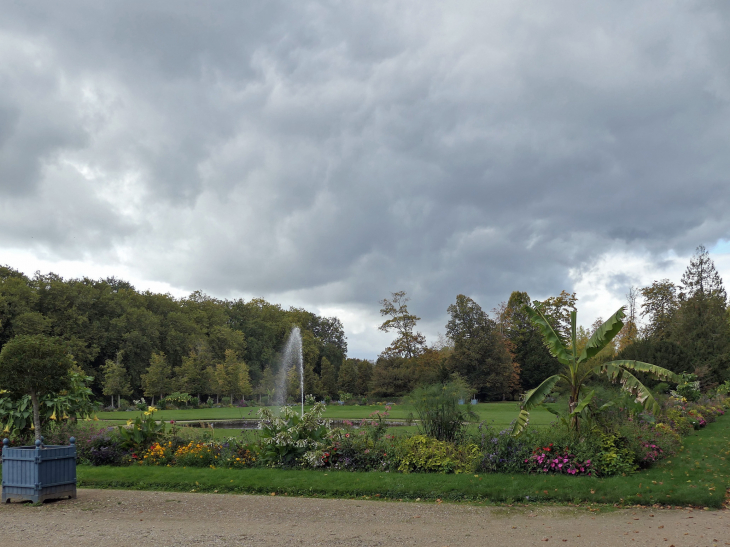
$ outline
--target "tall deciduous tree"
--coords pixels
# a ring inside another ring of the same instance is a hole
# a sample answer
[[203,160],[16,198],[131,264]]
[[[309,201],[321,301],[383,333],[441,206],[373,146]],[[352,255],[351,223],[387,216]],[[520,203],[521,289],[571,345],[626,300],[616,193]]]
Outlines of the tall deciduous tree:
[[141,376],[143,390],[146,396],[152,397],[152,404],[154,404],[154,398],[157,394],[161,399],[165,395],[170,392],[172,368],[163,352],[154,352],[150,359],[150,365],[146,373]]
[[449,306],[447,310],[450,316],[446,329],[447,334],[454,342],[454,349],[448,358],[448,371],[457,373],[466,380],[482,399],[504,399],[510,392],[515,370],[512,364],[512,359],[503,338],[499,333],[497,326],[474,300],[461,294],[456,297],[456,303]]
[[648,322],[644,328],[644,336],[656,340],[665,340],[669,338],[671,322],[678,307],[677,287],[668,279],[664,279],[660,281],[654,281],[651,286],[642,288],[640,292],[644,300],[641,306],[641,316],[647,318]]
[[357,394],[357,365],[355,360],[351,359],[346,359],[341,366],[338,375],[338,391],[345,392],[343,393]]
[[337,382],[335,368],[326,357],[323,357],[321,361],[321,373],[320,377],[322,393],[324,396],[335,397],[337,394]]
[[121,396],[127,396],[132,393],[132,389],[130,385],[128,373],[126,368],[122,362],[122,358],[124,352],[120,350],[117,354],[114,361],[108,359],[102,367],[103,377],[103,394],[111,397],[113,407],[114,396],[117,395],[117,406],[120,407],[120,402]]
[[505,312],[505,328],[507,337],[512,344],[514,359],[520,366],[520,376],[521,390],[525,391],[535,388],[547,378],[557,373],[561,367],[559,361],[551,355],[544,343],[543,337],[538,329],[532,322],[528,314],[523,310],[523,306],[530,303],[528,293],[516,291],[510,295]]
[[396,331],[397,337],[385,351],[383,355],[394,355],[409,358],[419,355],[425,348],[425,337],[419,332],[415,331],[416,324],[421,319],[413,314],[409,313],[407,306],[409,299],[404,291],[399,291],[391,294],[391,299],[383,299],[380,303],[382,307],[380,311],[381,315],[388,318],[378,329],[385,332]]
[[0,351],[0,387],[15,396],[30,395],[33,408],[33,421],[36,441],[41,439],[40,408],[39,398],[46,394],[59,392],[69,386],[69,374],[73,361],[67,351],[64,342],[58,338],[41,335],[19,335],[9,340]]

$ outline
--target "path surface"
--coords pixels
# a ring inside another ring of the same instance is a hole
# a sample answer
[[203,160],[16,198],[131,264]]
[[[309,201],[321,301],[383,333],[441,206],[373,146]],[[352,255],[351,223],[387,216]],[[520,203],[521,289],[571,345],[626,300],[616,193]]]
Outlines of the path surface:
[[232,495],[102,490],[79,489],[77,499],[48,502],[38,508],[24,502],[0,505],[0,546],[13,545],[133,546],[142,545],[167,546],[217,545],[286,546],[362,546],[409,545],[510,547],[540,545],[593,546],[597,547],[636,546],[693,547],[730,545],[730,511],[629,509],[594,515],[583,508],[544,507],[538,508],[508,508],[412,502],[408,503]]

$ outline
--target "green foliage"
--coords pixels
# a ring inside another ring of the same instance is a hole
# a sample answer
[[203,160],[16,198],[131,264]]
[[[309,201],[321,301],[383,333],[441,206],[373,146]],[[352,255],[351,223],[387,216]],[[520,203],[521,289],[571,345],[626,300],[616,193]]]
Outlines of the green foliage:
[[622,360],[606,362],[594,362],[593,358],[614,339],[623,326],[622,319],[625,315],[623,307],[595,330],[579,355],[577,335],[576,311],[570,313],[570,345],[566,346],[565,342],[542,311],[537,301],[534,308],[526,305],[522,308],[542,333],[547,347],[563,366],[562,372],[545,380],[542,384],[524,395],[521,411],[513,428],[513,435],[519,435],[527,425],[530,410],[540,404],[561,379],[569,389],[568,412],[569,426],[578,432],[581,415],[585,415],[585,411],[591,395],[587,393],[581,401],[582,392],[587,382],[593,375],[603,373],[612,381],[621,384],[622,388],[631,393],[643,404],[645,409],[656,412],[659,408],[651,393],[629,370],[647,373],[664,380],[678,381],[678,376],[670,371],[658,366],[637,361]]
[[139,415],[133,420],[129,420],[126,426],[118,426],[119,435],[122,439],[122,446],[138,451],[147,447],[165,433],[166,427],[164,422],[158,423],[154,417],[155,407],[149,407],[148,410]]
[[458,446],[453,443],[439,440],[422,434],[406,438],[401,444],[400,463],[397,470],[404,472],[473,473],[478,465],[481,455],[479,448],[476,444],[467,444]]
[[42,422],[40,416],[40,406],[39,397],[59,392],[69,387],[69,372],[73,362],[63,341],[58,338],[41,335],[18,335],[7,342],[0,352],[0,386],[13,397],[30,396],[33,412],[33,427],[36,439],[40,439]]
[[425,337],[419,332],[415,331],[416,324],[421,319],[408,311],[407,306],[409,299],[404,291],[399,291],[391,294],[391,299],[384,299],[379,303],[383,306],[380,311],[382,316],[388,317],[378,329],[384,332],[396,331],[397,337],[383,353],[384,356],[398,356],[408,358],[414,357],[422,353],[425,348]]
[[684,398],[688,401],[693,402],[698,401],[701,395],[700,387],[700,383],[697,378],[697,374],[681,373],[681,380],[677,386],[676,392],[679,396]]
[[267,408],[261,408],[258,413],[261,422],[261,460],[268,465],[273,466],[290,467],[300,462],[307,451],[317,450],[323,446],[329,429],[329,424],[322,421],[321,416],[324,412],[326,407],[322,402],[316,402],[310,411],[301,416],[292,407],[283,407],[281,416],[276,416]]
[[507,348],[504,337],[500,335],[497,325],[475,301],[462,294],[456,296],[456,303],[447,307],[450,318],[446,326],[447,335],[455,344],[446,361],[447,373],[457,373],[466,380],[473,393],[477,393],[481,400],[500,400],[511,393],[511,383],[513,371],[512,358]]
[[465,399],[468,393],[468,387],[464,381],[457,377],[444,384],[435,384],[418,388],[412,392],[409,398],[409,403],[413,406],[420,421],[419,430],[424,435],[443,441],[452,442],[461,438],[464,432],[466,422],[474,420],[477,416],[468,405],[458,405],[459,400]]
[[625,446],[625,442],[619,434],[608,432],[600,434],[601,442],[601,449],[596,462],[596,467],[599,473],[604,476],[623,475],[631,474],[638,469],[634,455],[629,448]]

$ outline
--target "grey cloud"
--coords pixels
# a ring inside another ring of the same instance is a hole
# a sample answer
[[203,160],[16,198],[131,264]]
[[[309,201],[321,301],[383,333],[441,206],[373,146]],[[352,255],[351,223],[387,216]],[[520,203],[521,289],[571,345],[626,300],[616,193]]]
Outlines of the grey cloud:
[[[571,288],[570,268],[581,270],[610,249],[627,246],[652,256],[658,266],[667,250],[690,253],[698,243],[712,244],[729,233],[728,154],[730,86],[727,8],[721,3],[648,2],[593,5],[564,2],[504,5],[475,2],[370,4],[283,1],[260,4],[218,3],[215,8],[197,2],[17,4],[0,23],[0,56],[10,39],[39,47],[54,59],[53,70],[0,72],[11,85],[0,88],[0,190],[15,176],[30,181],[14,199],[49,200],[48,184],[58,179],[58,162],[69,157],[95,172],[76,214],[64,216],[68,230],[89,233],[81,246],[57,237],[62,211],[77,210],[68,202],[39,226],[38,238],[61,253],[106,256],[110,243],[133,250],[135,264],[146,277],[216,294],[298,295],[317,305],[373,306],[391,291],[407,289],[428,324],[437,325],[458,293],[471,294],[487,309],[520,289],[538,297]],[[121,179],[133,188],[109,201]]]

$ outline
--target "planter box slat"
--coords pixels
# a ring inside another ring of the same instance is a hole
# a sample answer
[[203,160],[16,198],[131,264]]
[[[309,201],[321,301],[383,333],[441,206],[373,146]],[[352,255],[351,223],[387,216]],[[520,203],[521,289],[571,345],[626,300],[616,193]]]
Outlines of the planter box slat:
[[2,502],[7,502],[11,499],[29,500],[36,503],[49,499],[68,496],[72,498],[76,498],[76,454],[75,439],[71,438],[71,446],[50,446],[40,447],[40,440],[35,447],[19,447],[11,448],[6,440],[3,441],[2,460]]

